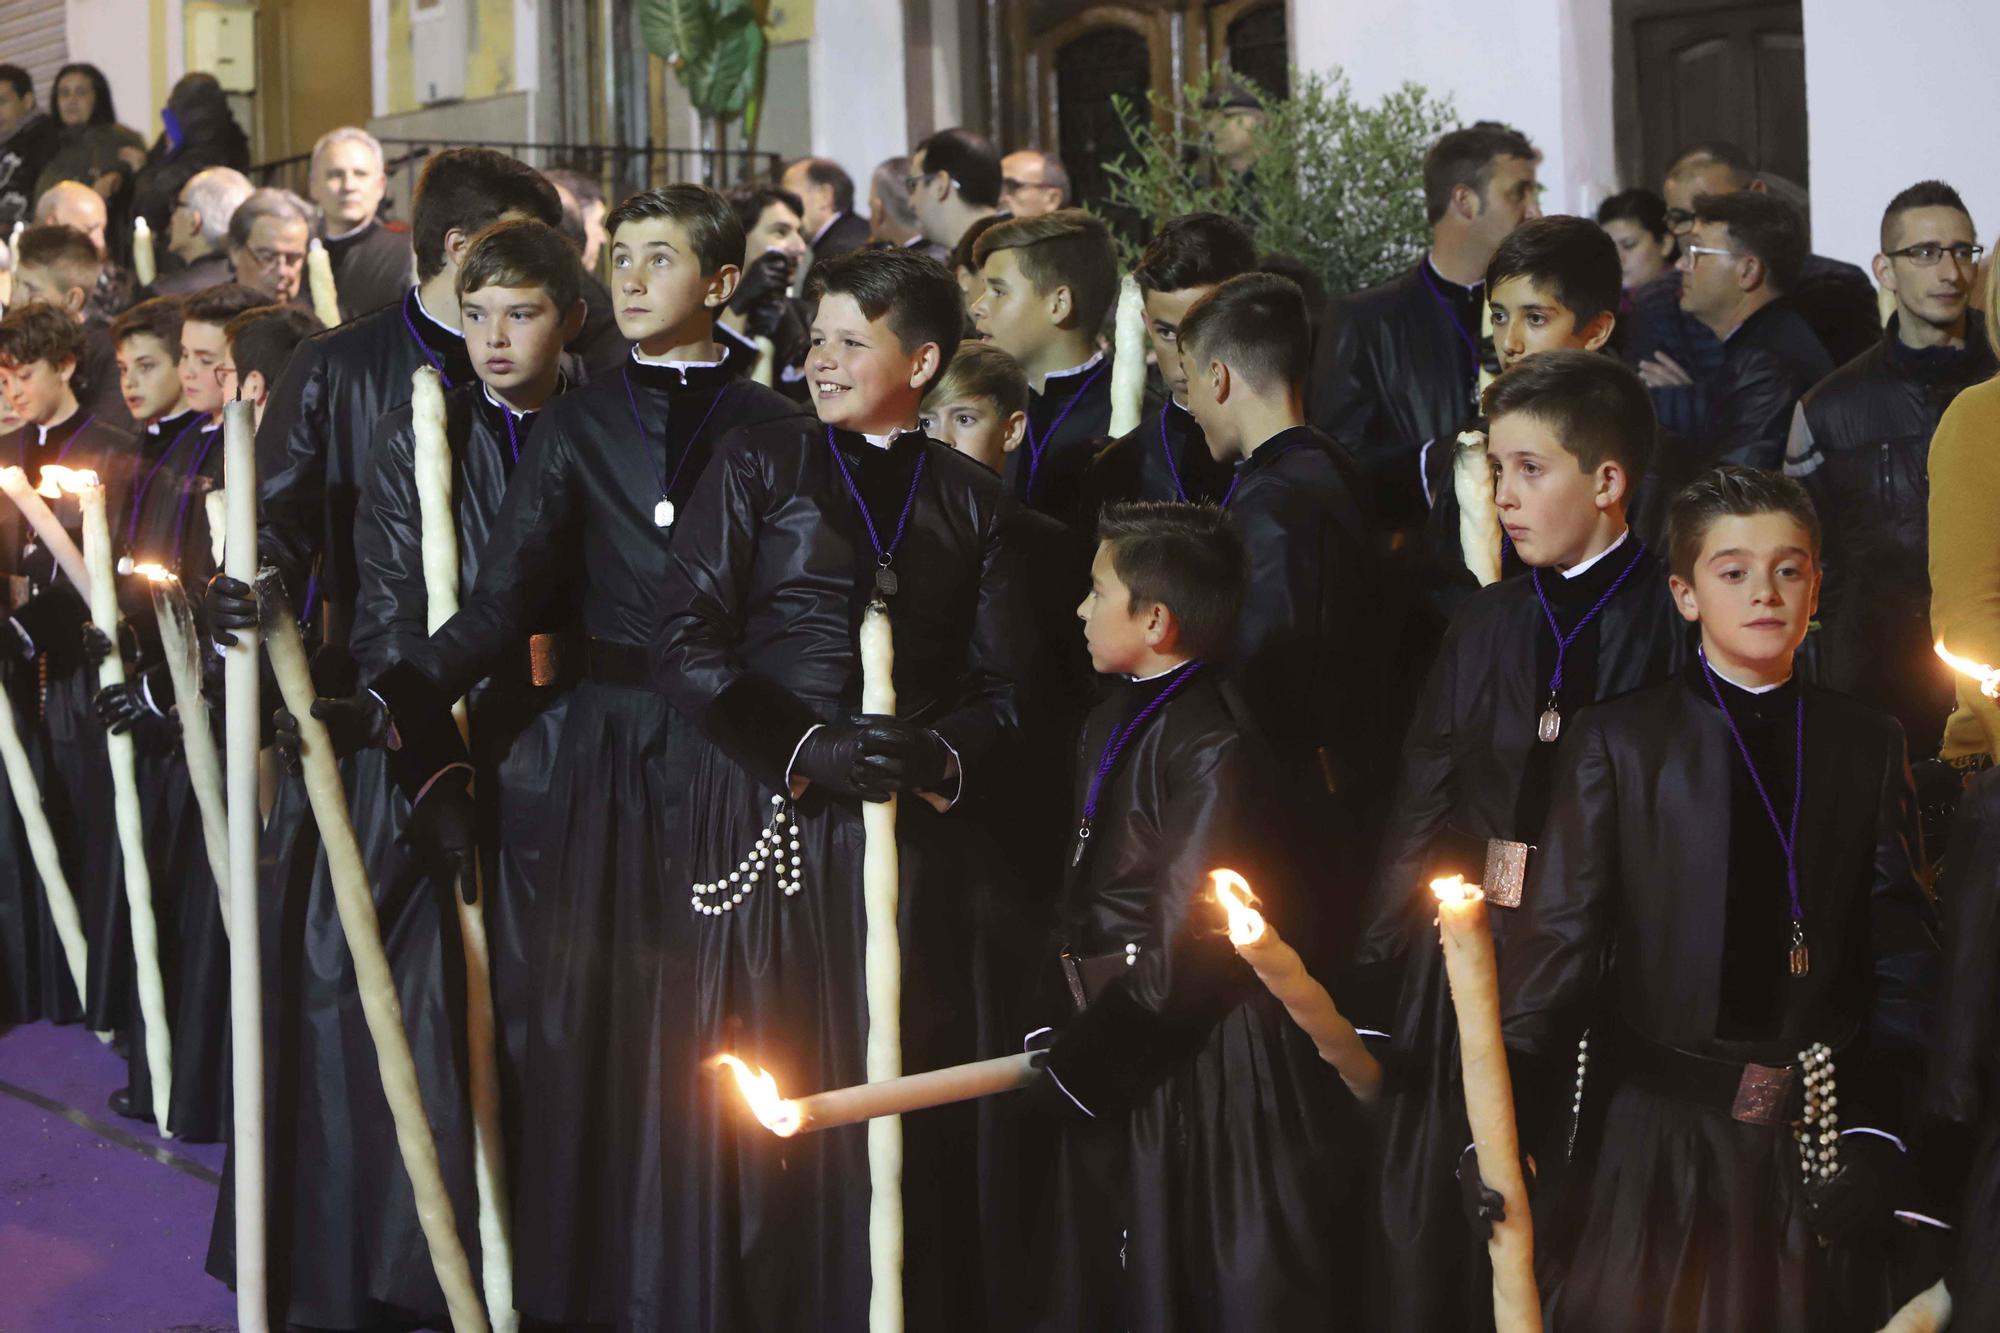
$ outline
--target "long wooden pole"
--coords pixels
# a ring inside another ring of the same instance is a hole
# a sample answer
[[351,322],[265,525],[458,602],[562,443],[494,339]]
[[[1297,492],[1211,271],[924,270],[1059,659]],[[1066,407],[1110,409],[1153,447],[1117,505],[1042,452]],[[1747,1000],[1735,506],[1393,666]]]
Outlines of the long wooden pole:
[[165,661],[173,684],[185,758],[202,825],[204,847],[221,902],[225,932],[228,928],[229,834],[223,768],[211,727],[198,656],[201,646],[188,597],[177,576],[161,567],[140,566],[138,571],[149,576]]
[[[261,966],[258,883],[258,848],[262,824],[259,808],[258,759],[261,746],[258,632],[240,629],[225,656],[225,728],[229,842],[226,903],[229,923],[236,1283],[239,1328],[245,1333],[269,1333],[266,1239],[266,1193]],[[239,400],[226,403],[223,412],[226,525],[224,571],[249,586],[257,577],[256,471],[253,404]]]
[[[895,1079],[901,1075],[901,961],[898,916],[900,873],[896,837],[897,803],[893,794],[888,801],[862,803],[864,832],[863,887],[865,916],[864,976],[868,1018],[864,1068],[870,1084]],[[870,1185],[869,1238],[871,1281],[869,1333],[901,1333],[904,1322],[902,1279],[904,1236],[902,1197],[903,1144],[900,1117],[883,1116],[868,1121],[868,1154]],[[878,596],[865,607],[858,635],[863,674],[862,709],[869,714],[894,715],[896,703],[893,675],[893,636],[886,604]]]

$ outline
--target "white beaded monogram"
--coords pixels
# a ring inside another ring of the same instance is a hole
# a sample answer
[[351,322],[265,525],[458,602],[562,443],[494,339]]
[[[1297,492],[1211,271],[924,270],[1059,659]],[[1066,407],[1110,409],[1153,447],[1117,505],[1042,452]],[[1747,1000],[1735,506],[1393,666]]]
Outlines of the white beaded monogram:
[[715,916],[732,911],[766,878],[790,897],[802,890],[801,856],[795,815],[788,812],[783,794],[772,796],[773,815],[748,855],[731,872],[710,883],[695,883],[690,905],[697,914]]

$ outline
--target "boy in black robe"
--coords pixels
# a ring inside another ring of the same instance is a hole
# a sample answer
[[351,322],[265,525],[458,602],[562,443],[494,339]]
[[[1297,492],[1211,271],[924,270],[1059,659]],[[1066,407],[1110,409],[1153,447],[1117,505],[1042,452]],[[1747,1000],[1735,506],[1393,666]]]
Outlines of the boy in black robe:
[[1080,209],[1063,209],[1041,217],[998,223],[980,236],[974,253],[986,286],[970,312],[979,332],[1019,360],[1031,388],[1026,439],[1009,457],[1005,478],[1009,493],[1036,509],[1088,529],[1095,516],[1082,511],[1094,500],[1123,498],[1092,495],[1088,482],[1092,462],[1107,437],[1111,412],[1111,357],[1098,346],[1098,334],[1117,294],[1118,270],[1112,239],[1104,223]]
[[1311,893],[1284,818],[1284,785],[1240,699],[1208,662],[1228,650],[1248,564],[1238,539],[1211,509],[1144,503],[1106,510],[1089,593],[1077,609],[1096,669],[1125,679],[1089,717],[1077,755],[1073,851],[1060,911],[1060,971],[1070,1010],[1047,1054],[1039,1100],[1063,1118],[1053,1178],[1023,1327],[1087,1333],[1117,1327],[1169,1333],[1370,1327],[1362,1302],[1354,1104],[1344,1085],[1231,948],[1208,873],[1227,866],[1247,875],[1289,940],[1307,938]]
[[[1550,1330],[1755,1329],[1792,1333],[1877,1329],[1895,1307],[1881,1289],[1861,1298],[1851,1270],[1881,1253],[1927,1038],[1938,956],[1932,909],[1917,879],[1921,854],[1902,730],[1888,715],[1793,680],[1793,661],[1818,597],[1820,530],[1798,483],[1745,467],[1712,471],[1675,497],[1668,520],[1676,608],[1700,629],[1700,649],[1678,678],[1585,711],[1565,738],[1551,809],[1502,969],[1501,1002],[1511,1064],[1576,1070],[1570,1168],[1536,1206],[1544,1304]],[[1547,1105],[1523,1102],[1523,1144],[1535,1144]],[[1588,1030],[1588,1064],[1574,1053]]]
[[[525,1315],[569,1327],[597,1324],[659,1325],[666,1267],[678,1257],[661,1232],[679,1187],[662,1177],[662,1153],[685,1119],[680,1104],[710,1081],[699,1067],[636,1058],[684,1029],[686,1010],[662,1000],[662,987],[687,954],[676,827],[693,757],[688,725],[655,685],[647,661],[661,577],[691,515],[690,499],[717,445],[735,429],[799,415],[795,404],[747,379],[755,352],[719,343],[715,321],[741,274],[745,237],[725,199],[702,186],[677,185],[632,196],[608,217],[620,331],[636,344],[622,371],[556,399],[523,440],[522,460],[491,523],[477,578],[459,613],[374,682],[413,753],[443,732],[441,751],[405,759],[413,795],[453,758],[444,706],[496,671],[511,671],[549,631],[572,628],[571,691],[553,759],[541,774],[513,772],[503,788],[523,817],[502,819],[502,858],[521,858],[524,923],[529,994],[518,1132],[524,1151],[514,1181],[516,1305]],[[446,773],[420,800],[464,803],[464,783]]]
[[[1016,730],[1017,660],[1033,650],[996,475],[914,430],[923,392],[958,344],[964,315],[956,282],[940,263],[906,251],[859,251],[814,266],[807,283],[816,311],[806,369],[820,423],[777,422],[728,440],[699,483],[666,571],[653,663],[660,686],[701,731],[683,827],[688,848],[677,908],[695,943],[666,1000],[676,1037],[662,1052],[671,1079],[684,1080],[704,1059],[727,1049],[774,1070],[782,1087],[813,1090],[865,1080],[861,804],[901,793],[896,817],[902,962],[902,1067],[913,1072],[971,1058],[973,1001],[966,971],[970,859],[957,799],[1011,777],[1001,752]],[[746,1117],[730,1089],[711,1082],[691,1104],[679,1153],[688,1204],[666,1246],[677,1271],[658,1325],[684,1330],[864,1328],[869,1304],[867,1135],[853,1130],[778,1141]],[[910,1328],[977,1327],[972,1112],[963,1106],[903,1119],[904,1290]],[[865,604],[880,594],[891,606],[897,717],[855,716],[863,682],[856,633]],[[776,829],[777,865],[759,859]]]
[[[1665,564],[1627,529],[1626,502],[1654,444],[1652,409],[1637,375],[1611,359],[1578,350],[1531,356],[1494,383],[1485,399],[1501,520],[1530,572],[1473,592],[1452,620],[1403,745],[1402,764],[1343,1008],[1361,1027],[1387,1039],[1391,1076],[1378,1112],[1382,1158],[1379,1212],[1383,1327],[1456,1332],[1491,1318],[1483,1249],[1468,1242],[1456,1201],[1455,1170],[1466,1141],[1455,1029],[1427,883],[1460,872],[1505,904],[1496,874],[1517,885],[1546,815],[1557,735],[1580,707],[1662,679],[1680,658],[1681,630],[1665,593]],[[1512,908],[1502,905],[1490,914],[1503,951],[1512,928]]]
[[1255,238],[1240,222],[1214,213],[1193,213],[1169,220],[1149,243],[1132,273],[1142,295],[1146,324],[1167,394],[1156,410],[1148,409],[1139,425],[1107,449],[1097,465],[1106,489],[1122,498],[1220,503],[1234,475],[1230,462],[1212,456],[1188,404],[1187,379],[1178,349],[1180,326],[1189,309],[1222,282],[1259,268]]

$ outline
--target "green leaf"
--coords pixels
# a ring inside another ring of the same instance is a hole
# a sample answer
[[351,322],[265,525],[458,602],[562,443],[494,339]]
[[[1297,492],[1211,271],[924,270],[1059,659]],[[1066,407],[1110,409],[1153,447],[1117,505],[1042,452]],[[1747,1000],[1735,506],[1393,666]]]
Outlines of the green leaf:
[[754,103],[761,81],[766,49],[765,35],[748,0],[638,0],[636,13],[644,40],[650,52],[672,62],[694,108],[705,116],[727,118],[741,115]]
[[638,0],[636,13],[643,40],[652,54],[671,62],[693,62],[703,58],[712,40],[712,29],[717,14],[714,0]]

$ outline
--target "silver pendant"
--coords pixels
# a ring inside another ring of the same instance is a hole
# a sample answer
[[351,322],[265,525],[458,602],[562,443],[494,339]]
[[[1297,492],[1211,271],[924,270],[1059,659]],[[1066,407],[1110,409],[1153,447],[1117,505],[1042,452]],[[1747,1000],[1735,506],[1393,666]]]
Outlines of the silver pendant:
[[898,589],[898,580],[896,574],[888,565],[878,566],[875,575],[875,586],[879,594],[885,598],[893,597]]
[[130,555],[119,557],[116,567],[117,574],[121,576],[130,576],[134,570],[134,563]]
[[1561,716],[1556,706],[1552,703],[1539,714],[1537,733],[1539,741],[1546,743],[1555,743],[1559,738],[1561,727]]
[[670,499],[663,498],[656,504],[653,514],[653,520],[658,528],[667,528],[672,526],[676,518],[676,507]]
[[1803,978],[1809,974],[1810,966],[1810,957],[1804,934],[1802,923],[1794,921],[1792,928],[1789,955],[1790,975],[1795,978]]

